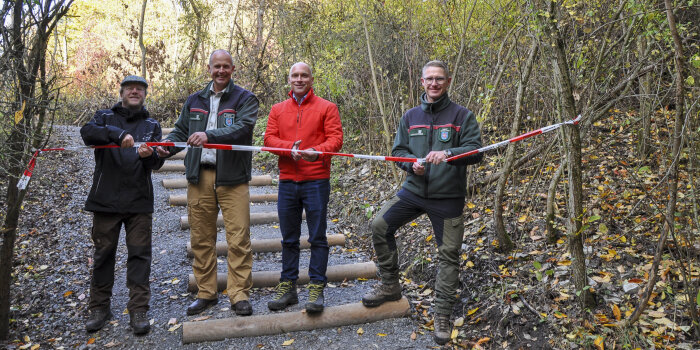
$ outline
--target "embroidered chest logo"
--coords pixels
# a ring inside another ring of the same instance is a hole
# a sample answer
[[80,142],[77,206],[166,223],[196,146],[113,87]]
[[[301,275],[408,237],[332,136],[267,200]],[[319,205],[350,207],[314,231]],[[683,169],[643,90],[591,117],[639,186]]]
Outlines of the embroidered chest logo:
[[224,119],[224,126],[228,127],[233,125],[234,121],[234,114],[226,113],[223,115]]
[[450,140],[451,136],[451,130],[449,127],[439,128],[439,140],[443,142],[446,142]]

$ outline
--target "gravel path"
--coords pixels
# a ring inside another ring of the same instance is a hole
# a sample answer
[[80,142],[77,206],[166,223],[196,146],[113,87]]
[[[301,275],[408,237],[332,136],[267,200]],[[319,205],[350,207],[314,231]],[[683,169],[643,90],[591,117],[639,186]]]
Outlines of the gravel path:
[[[26,199],[17,242],[17,257],[15,263],[15,283],[12,287],[12,306],[11,343],[0,344],[12,350],[28,344],[40,344],[42,348],[148,348],[169,349],[174,348],[197,349],[221,348],[242,349],[324,349],[328,348],[351,349],[400,349],[433,347],[432,333],[421,328],[420,323],[410,318],[395,319],[336,328],[249,338],[235,338],[217,342],[182,345],[182,323],[205,315],[213,319],[235,317],[226,296],[219,296],[219,305],[198,316],[186,316],[186,307],[195,297],[187,292],[187,278],[192,266],[184,251],[190,234],[179,228],[179,217],[186,214],[186,207],[172,207],[167,204],[168,195],[185,190],[165,190],[160,183],[162,179],[184,176],[176,173],[154,173],[155,208],[153,230],[153,260],[151,278],[152,299],[149,316],[152,321],[152,333],[143,337],[134,337],[128,324],[129,318],[125,311],[128,295],[125,284],[126,250],[122,233],[118,254],[112,308],[115,316],[109,325],[94,334],[84,332],[84,319],[88,302],[92,244],[89,234],[92,216],[82,208],[90,187],[94,161],[91,151],[45,153],[40,159]],[[331,284],[326,290],[326,306],[358,302],[360,297],[377,281],[373,280]],[[330,265],[345,264],[370,261],[372,256],[348,247],[333,247],[329,261]],[[281,253],[255,253],[253,271],[281,270]],[[265,305],[272,295],[272,288],[252,290],[251,300],[256,315],[271,313]],[[77,127],[56,127],[52,145],[62,144],[60,140],[71,140],[66,145],[77,145],[80,139]],[[279,230],[275,225],[260,225],[251,227],[252,238],[280,238]],[[252,204],[251,212],[276,211],[275,203]],[[251,193],[275,193],[275,186],[251,187]],[[294,311],[301,310],[308,294],[305,289],[300,289],[300,304],[288,309]],[[308,267],[308,251],[301,256],[301,267]],[[225,272],[225,260],[219,257],[218,271]],[[328,235],[340,232],[330,223]],[[293,343],[287,347],[282,344],[292,339]],[[219,241],[224,239],[220,230]]]

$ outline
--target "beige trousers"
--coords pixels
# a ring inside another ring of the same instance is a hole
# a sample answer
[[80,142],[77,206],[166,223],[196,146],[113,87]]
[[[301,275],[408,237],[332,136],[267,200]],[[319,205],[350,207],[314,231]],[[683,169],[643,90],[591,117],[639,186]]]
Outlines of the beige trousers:
[[215,186],[216,170],[201,169],[198,184],[188,184],[188,190],[187,194],[191,244],[194,255],[193,265],[193,271],[199,291],[196,298],[209,299],[217,298],[217,262],[215,249],[217,233],[216,221],[220,207],[224,220],[228,250],[228,258],[227,293],[232,304],[249,299],[249,292],[252,285],[252,254],[250,242],[250,222],[249,189],[247,183],[231,186]]

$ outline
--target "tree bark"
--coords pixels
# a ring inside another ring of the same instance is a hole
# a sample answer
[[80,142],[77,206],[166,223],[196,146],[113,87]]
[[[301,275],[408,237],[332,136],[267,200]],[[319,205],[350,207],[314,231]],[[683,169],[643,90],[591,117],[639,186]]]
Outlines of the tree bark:
[[[515,150],[518,144],[510,144],[508,147],[504,166],[502,171],[503,175],[499,179],[494,197],[494,215],[495,229],[499,244],[499,251],[502,253],[508,253],[514,248],[514,244],[506,230],[503,218],[503,200],[506,184],[511,173],[513,164],[515,157]],[[538,45],[537,40],[533,39],[521,78],[518,85],[518,89],[516,99],[515,115],[511,127],[510,138],[516,137],[519,133],[520,123],[522,119],[523,99],[533,65],[538,49]]]
[[[370,43],[370,39],[364,11],[361,8],[358,0],[355,0],[356,5],[361,14],[363,25],[367,46],[368,53],[373,85],[377,101],[380,111],[384,134],[385,147],[389,153],[392,149],[392,143],[391,136],[393,133],[389,128],[387,118],[384,111],[384,106],[379,89],[375,70],[373,56]],[[398,183],[399,177],[396,168],[392,166],[391,169],[394,183]]]
[[[672,142],[672,161],[670,165],[668,180],[668,199],[666,207],[664,226],[658,242],[657,248],[649,274],[649,280],[635,310],[629,319],[628,325],[635,323],[646,308],[658,280],[658,270],[669,233],[674,234],[675,215],[678,192],[678,163],[683,146],[682,135],[685,122],[684,102],[684,56],[682,43],[676,25],[675,18],[670,0],[664,0],[665,8],[670,31],[674,46],[674,64],[676,68],[675,85],[675,101],[676,105],[674,130]],[[688,302],[689,310],[693,323],[696,337],[700,338],[700,326],[695,303],[691,297]]]
[[139,46],[141,50],[141,76],[145,79],[147,79],[146,60],[146,53],[147,53],[145,45],[144,46],[143,36],[145,20],[145,15],[147,4],[147,0],[143,0],[139,25],[139,36],[138,38],[139,42]]
[[[10,134],[4,146],[8,159],[8,186],[6,196],[6,212],[0,232],[2,237],[0,249],[0,340],[9,339],[9,310],[11,299],[12,271],[15,243],[20,212],[26,191],[17,189],[17,184],[26,164],[28,154],[26,150],[36,141],[33,136],[39,135],[41,131],[36,127],[32,130],[31,123],[33,115],[42,113],[48,104],[35,98],[37,79],[39,69],[45,62],[46,44],[57,23],[67,12],[73,0],[65,2],[63,0],[49,1],[42,4],[43,8],[25,6],[23,0],[14,0],[12,7],[12,28],[1,28],[2,31],[9,30],[9,42],[3,44],[9,55],[11,74],[17,82],[17,88],[12,92],[15,96],[14,109],[23,111],[23,118],[11,126]],[[25,16],[33,16],[30,25],[33,30],[26,30]],[[31,42],[32,46],[28,50],[24,42]],[[23,35],[33,35],[30,39]],[[42,89],[48,88],[42,85]]]
[[[639,115],[642,121],[642,126],[637,138],[637,148],[636,150],[637,156],[640,160],[644,161],[650,153],[651,149],[651,139],[650,135],[651,127],[652,107],[650,95],[650,74],[646,74],[638,78],[639,84]],[[645,52],[647,47],[649,44],[644,36],[640,35],[637,40],[639,52]]]
[[[581,148],[580,129],[578,125],[565,125],[563,128],[564,140],[567,156],[568,180],[569,191],[567,229],[567,236],[569,252],[572,257],[572,274],[579,302],[582,309],[591,307],[596,303],[592,293],[588,287],[585,260],[585,255],[583,249],[583,202],[581,156]],[[545,21],[544,27],[551,41],[551,48],[553,52],[552,67],[555,82],[562,98],[562,116],[564,120],[573,119],[577,116],[576,107],[567,59],[565,53],[564,44],[555,21],[558,9],[556,1],[549,1],[549,16]]]

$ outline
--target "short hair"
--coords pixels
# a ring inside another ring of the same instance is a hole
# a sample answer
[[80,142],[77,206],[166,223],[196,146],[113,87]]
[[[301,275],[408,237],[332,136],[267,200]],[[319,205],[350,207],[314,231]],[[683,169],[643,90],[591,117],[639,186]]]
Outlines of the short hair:
[[425,64],[422,69],[421,76],[423,76],[425,72],[425,70],[429,67],[435,67],[443,69],[447,78],[450,78],[450,73],[447,65],[445,62],[438,60],[432,60]]
[[294,67],[300,64],[302,64],[308,67],[310,75],[313,77],[313,71],[311,67],[311,66],[306,63],[302,61],[300,61],[295,63],[290,67],[289,71],[289,75],[287,76],[291,76],[292,70]]
[[209,64],[210,66],[214,55],[217,54],[221,53],[226,54],[229,58],[232,66],[234,65],[232,56],[231,55],[228,51],[221,49],[216,49],[218,50],[214,50],[210,55],[209,60]]

